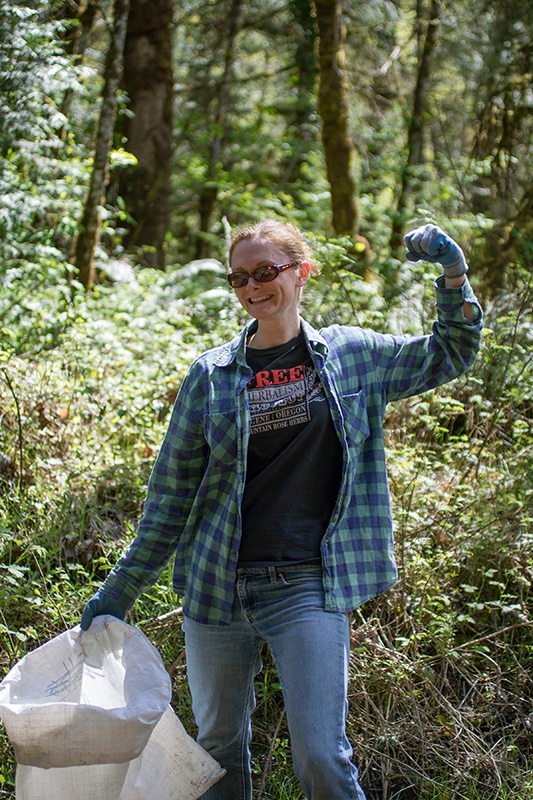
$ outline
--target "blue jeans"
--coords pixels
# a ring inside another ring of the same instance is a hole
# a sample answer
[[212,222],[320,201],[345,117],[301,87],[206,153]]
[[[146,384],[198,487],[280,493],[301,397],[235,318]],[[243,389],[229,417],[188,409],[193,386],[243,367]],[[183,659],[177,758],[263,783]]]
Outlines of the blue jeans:
[[349,657],[349,623],[347,614],[325,611],[321,567],[295,565],[290,567],[239,569],[231,625],[222,627],[202,625],[186,619],[184,623],[188,677],[200,744],[227,770],[227,774],[203,796],[203,800],[251,800],[252,790],[250,759],[251,715],[255,706],[254,679],[262,669],[261,652],[265,641],[270,647],[282,687],[291,743],[294,769],[307,800],[366,800],[358,781],[358,771],[351,761],[352,749],[346,735],[348,661]]

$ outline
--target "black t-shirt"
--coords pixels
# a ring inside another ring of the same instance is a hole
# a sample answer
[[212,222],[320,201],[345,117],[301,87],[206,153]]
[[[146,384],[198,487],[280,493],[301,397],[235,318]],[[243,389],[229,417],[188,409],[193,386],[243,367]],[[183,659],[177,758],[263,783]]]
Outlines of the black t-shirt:
[[320,554],[319,546],[328,524],[338,495],[342,468],[342,449],[333,425],[327,401],[302,333],[282,346],[266,349],[247,348],[247,360],[254,373],[247,386],[251,415],[251,426],[246,483],[242,506],[243,532],[239,564],[276,564],[298,561],[318,561]]

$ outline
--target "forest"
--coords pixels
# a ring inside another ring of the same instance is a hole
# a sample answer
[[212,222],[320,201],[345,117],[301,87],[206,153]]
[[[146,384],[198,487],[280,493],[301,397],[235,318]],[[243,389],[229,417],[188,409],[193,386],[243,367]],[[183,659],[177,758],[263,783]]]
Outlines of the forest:
[[[393,589],[353,612],[348,731],[368,800],[530,800],[533,796],[533,413],[533,3],[518,0],[4,0],[0,5],[0,678],[30,651],[79,622],[82,610],[135,533],[150,472],[182,379],[195,355],[232,338],[247,320],[226,282],[228,238],[236,227],[266,218],[288,220],[303,230],[322,271],[307,286],[302,313],[317,328],[337,322],[408,335],[428,332],[434,320],[434,264],[405,261],[404,233],[430,221],[461,243],[485,317],[482,350],[468,373],[445,387],[388,406],[385,434],[400,580]],[[254,799],[297,800],[304,797],[294,776],[280,686],[272,663],[266,655],[253,718]],[[127,617],[156,645],[172,678],[174,707],[191,736],[195,733],[187,684],[180,608],[167,568],[158,584],[141,598]],[[10,742],[0,725],[0,798],[14,800],[16,764]]]

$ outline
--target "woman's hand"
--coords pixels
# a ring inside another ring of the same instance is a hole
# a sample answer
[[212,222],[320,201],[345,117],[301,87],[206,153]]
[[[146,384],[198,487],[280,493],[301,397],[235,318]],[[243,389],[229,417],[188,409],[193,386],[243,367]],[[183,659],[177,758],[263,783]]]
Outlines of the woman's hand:
[[436,225],[428,224],[410,232],[403,238],[407,249],[406,258],[411,261],[425,260],[434,263],[439,263],[443,269],[444,276],[449,279],[461,278],[469,270],[463,252],[457,243]]
[[81,619],[81,629],[84,631],[88,629],[95,617],[103,615],[110,615],[124,621],[126,610],[119,604],[111,599],[99,590],[88,602],[83,612]]

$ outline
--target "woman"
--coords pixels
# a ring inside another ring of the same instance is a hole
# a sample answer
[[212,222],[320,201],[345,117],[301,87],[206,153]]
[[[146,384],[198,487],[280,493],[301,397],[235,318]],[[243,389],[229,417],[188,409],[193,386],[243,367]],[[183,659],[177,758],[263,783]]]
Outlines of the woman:
[[183,599],[187,668],[199,741],[228,772],[204,797],[210,800],[251,800],[250,741],[254,678],[261,670],[261,650],[266,642],[271,649],[283,690],[295,771],[308,800],[365,800],[346,734],[349,612],[393,585],[396,579],[383,438],[383,418],[386,402],[429,390],[463,373],[473,361],[480,343],[481,312],[466,277],[467,266],[461,248],[436,226],[425,226],[407,235],[408,258],[441,262],[445,274],[436,280],[438,318],[431,335],[411,338],[382,335],[355,327],[334,325],[317,332],[298,315],[301,293],[314,267],[302,234],[291,225],[268,220],[236,233],[231,245],[229,283],[252,320],[234,341],[200,355],[191,366],[176,401],[168,429],[150,480],[144,515],[133,543],[84,610],[81,627],[86,629],[94,616],[107,613],[123,618],[135,599],[155,582],[170,557],[175,555],[174,588]]

